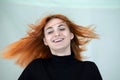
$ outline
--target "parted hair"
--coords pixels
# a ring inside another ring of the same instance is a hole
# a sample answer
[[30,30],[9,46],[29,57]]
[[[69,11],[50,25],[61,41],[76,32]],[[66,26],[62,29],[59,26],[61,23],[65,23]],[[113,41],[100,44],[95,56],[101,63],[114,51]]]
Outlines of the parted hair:
[[93,28],[90,27],[92,26],[82,26],[77,24],[72,21],[67,17],[65,15],[59,14],[51,14],[53,15],[49,15],[43,18],[36,24],[37,23],[31,24],[28,26],[32,29],[28,31],[26,36],[25,36],[17,41],[10,44],[3,49],[3,57],[9,59],[14,58],[16,59],[16,63],[23,67],[27,66],[29,63],[35,59],[39,58],[44,59],[50,58],[52,54],[51,53],[49,47],[45,45],[43,40],[44,36],[44,28],[47,23],[52,19],[57,18],[63,20],[68,26],[70,30],[74,35],[74,37],[71,41],[71,50],[72,50],[74,54],[76,59],[81,60],[83,59],[83,57],[81,53],[85,50],[85,45],[89,42],[90,42],[91,39],[98,38],[98,36],[95,32]]

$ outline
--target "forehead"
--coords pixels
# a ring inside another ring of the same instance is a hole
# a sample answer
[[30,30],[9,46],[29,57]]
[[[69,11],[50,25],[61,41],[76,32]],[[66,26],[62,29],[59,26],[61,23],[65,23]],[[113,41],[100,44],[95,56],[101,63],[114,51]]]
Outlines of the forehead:
[[64,22],[63,20],[57,18],[53,18],[55,19],[52,19],[49,21],[48,22],[45,26],[45,28],[53,26]]

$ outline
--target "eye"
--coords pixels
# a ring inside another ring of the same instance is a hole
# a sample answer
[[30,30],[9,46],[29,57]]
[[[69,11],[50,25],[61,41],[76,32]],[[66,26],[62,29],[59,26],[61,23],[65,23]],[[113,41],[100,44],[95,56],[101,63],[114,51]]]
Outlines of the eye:
[[48,31],[47,34],[49,34],[53,33],[53,31]]
[[64,28],[60,28],[61,31],[64,31],[66,29]]
[[54,31],[55,30],[49,29],[45,32],[48,34],[52,34]]
[[60,31],[64,31],[66,29],[64,25],[59,25],[59,29]]

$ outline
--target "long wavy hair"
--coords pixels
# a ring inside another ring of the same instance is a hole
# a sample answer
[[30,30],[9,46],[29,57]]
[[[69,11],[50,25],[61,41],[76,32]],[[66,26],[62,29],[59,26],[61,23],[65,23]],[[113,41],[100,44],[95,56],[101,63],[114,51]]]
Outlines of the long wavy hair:
[[48,47],[45,45],[43,40],[44,36],[44,28],[47,23],[52,19],[57,18],[63,20],[68,26],[70,30],[74,35],[74,37],[71,41],[71,48],[74,54],[76,59],[81,60],[83,59],[83,55],[82,57],[81,52],[85,50],[85,46],[91,39],[98,38],[98,36],[95,32],[90,26],[86,27],[79,25],[78,25],[74,23],[69,19],[65,16],[60,14],[52,14],[54,15],[49,15],[45,17],[36,24],[32,24],[28,26],[32,29],[29,31],[28,31],[27,35],[19,40],[7,46],[3,51],[3,57],[6,58],[11,59],[9,58],[14,58],[16,59],[16,63],[23,67],[27,66],[29,63],[35,59],[39,58],[46,59],[50,57],[51,57],[52,54],[51,53],[49,47]]

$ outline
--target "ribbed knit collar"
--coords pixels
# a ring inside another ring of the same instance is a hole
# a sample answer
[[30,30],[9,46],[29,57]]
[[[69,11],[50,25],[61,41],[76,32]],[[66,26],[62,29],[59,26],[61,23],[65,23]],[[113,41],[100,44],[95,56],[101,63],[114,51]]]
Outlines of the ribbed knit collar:
[[74,61],[75,60],[74,55],[74,53],[69,54],[71,55],[62,56],[52,55],[52,57],[51,57],[54,63],[55,62],[61,62],[61,63]]

